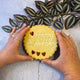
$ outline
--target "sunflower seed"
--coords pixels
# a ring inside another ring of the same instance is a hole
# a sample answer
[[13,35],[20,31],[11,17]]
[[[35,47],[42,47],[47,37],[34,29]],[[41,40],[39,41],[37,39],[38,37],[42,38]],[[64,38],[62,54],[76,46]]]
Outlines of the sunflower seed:
[[10,33],[11,33],[12,29],[10,26],[2,26],[2,28],[5,32]]
[[56,21],[58,21],[62,23],[63,25],[63,17],[59,17]]
[[65,21],[65,28],[68,29],[74,26],[76,20],[75,16],[72,15],[68,17]]
[[31,19],[36,19],[36,17],[34,17],[30,16]]
[[53,19],[53,18],[49,16],[47,17],[51,22]]
[[36,16],[38,16],[43,15],[41,11],[37,11]]
[[49,18],[45,17],[44,20],[43,20],[45,25],[50,25],[50,21]]
[[76,3],[74,0],[71,0],[70,5],[71,3],[71,7],[74,7]]
[[60,12],[62,12],[63,9],[61,4],[57,4],[56,6],[56,10]]
[[67,3],[66,2],[63,6],[63,11],[64,13],[68,13],[70,10],[70,5]]
[[56,21],[55,23],[54,21],[54,27],[56,27],[58,29],[63,29],[63,25],[60,21]]
[[38,25],[41,24],[42,26],[43,22],[43,19],[39,19],[37,23]]
[[45,5],[45,3],[41,1],[35,1],[36,6],[39,10],[40,8],[41,5]]
[[35,25],[35,21],[31,21],[29,24],[30,28],[31,27]]
[[48,1],[45,6],[49,9],[53,7],[54,5],[54,1]]
[[47,10],[46,6],[42,5],[40,5],[41,11],[45,14],[49,13],[48,12],[48,8]]
[[51,10],[51,14],[52,16],[57,15],[57,13],[56,9],[52,8]]
[[56,9],[52,8],[51,11],[51,13],[49,14],[54,15],[54,10]]
[[74,0],[76,3],[80,5],[80,0]]
[[76,5],[73,10],[76,12],[80,12],[80,5]]
[[26,7],[25,10],[27,13],[28,14],[33,17],[37,15],[36,14],[35,10],[29,7]]
[[14,20],[10,18],[9,19],[9,24],[10,22],[11,26],[15,27],[18,27],[18,23]]
[[17,15],[19,14],[15,15],[14,14],[15,19],[19,22],[27,22],[28,21],[27,17],[23,15]]
[[70,1],[71,10],[72,12],[75,6],[76,5],[78,4],[73,0]]

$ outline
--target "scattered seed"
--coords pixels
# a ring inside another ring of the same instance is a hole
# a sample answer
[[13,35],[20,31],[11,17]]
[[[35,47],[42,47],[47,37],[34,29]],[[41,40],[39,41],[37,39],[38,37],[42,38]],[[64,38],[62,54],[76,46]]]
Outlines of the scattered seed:
[[5,32],[10,33],[11,33],[12,29],[10,26],[2,26],[2,28]]

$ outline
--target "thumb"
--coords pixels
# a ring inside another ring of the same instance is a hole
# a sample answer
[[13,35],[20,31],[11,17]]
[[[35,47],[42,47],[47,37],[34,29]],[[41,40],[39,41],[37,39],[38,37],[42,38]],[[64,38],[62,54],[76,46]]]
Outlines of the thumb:
[[23,55],[19,55],[18,57],[19,61],[31,60],[32,60],[34,59],[30,56]]
[[48,59],[45,59],[41,61],[43,62],[41,63],[45,63],[57,69],[58,69],[57,66],[58,62],[55,60]]

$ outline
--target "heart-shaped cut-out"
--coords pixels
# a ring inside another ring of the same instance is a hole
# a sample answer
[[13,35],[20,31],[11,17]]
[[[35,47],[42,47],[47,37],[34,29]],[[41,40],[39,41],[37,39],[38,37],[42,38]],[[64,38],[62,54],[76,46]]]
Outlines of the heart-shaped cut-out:
[[32,54],[35,54],[35,51],[32,50]]
[[43,52],[42,55],[45,56],[46,54],[46,52]]
[[40,54],[40,52],[37,52],[37,56],[41,55]]
[[30,33],[33,37],[34,33],[34,32],[30,32]]

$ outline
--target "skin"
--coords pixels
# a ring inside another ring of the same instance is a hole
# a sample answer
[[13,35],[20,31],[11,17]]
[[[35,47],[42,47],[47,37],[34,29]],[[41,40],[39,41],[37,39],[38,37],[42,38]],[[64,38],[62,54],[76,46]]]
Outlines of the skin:
[[22,40],[24,35],[26,32],[27,31],[31,28],[26,26],[28,25],[25,24],[22,28],[17,31],[16,32],[16,27],[14,27],[13,31],[12,31],[8,41],[4,48],[0,51],[0,67],[2,67],[6,65],[6,64],[10,64],[15,62],[27,60],[33,60],[32,57],[24,55],[21,55],[19,51],[19,49],[20,41],[12,37],[13,34],[21,40]]
[[[42,60],[42,63],[45,63],[59,70],[64,73],[65,77],[65,80],[80,80],[80,64],[78,55],[77,48],[71,36],[67,36],[66,34],[62,32],[60,34],[57,30],[55,33],[57,37],[60,49],[60,55],[58,59],[56,60],[46,59]],[[13,34],[19,38],[21,40],[22,40],[24,35],[26,32],[27,31],[29,30],[29,27],[25,27],[28,25],[24,25],[22,28],[17,31],[16,30],[16,26],[11,33],[11,34],[8,41],[6,45],[0,52],[0,67],[2,67],[8,64],[9,64],[20,61],[29,60],[33,60],[32,57],[24,55],[21,55],[19,51],[19,49],[20,41],[12,37]]]
[[55,32],[57,37],[60,49],[60,55],[58,59],[53,61],[54,60],[48,59],[46,59],[42,60],[42,63],[45,63],[59,70],[64,73],[65,77],[65,80],[80,80],[80,63],[78,55],[77,48],[71,36],[67,36],[66,34],[62,32],[60,33],[57,31]]

